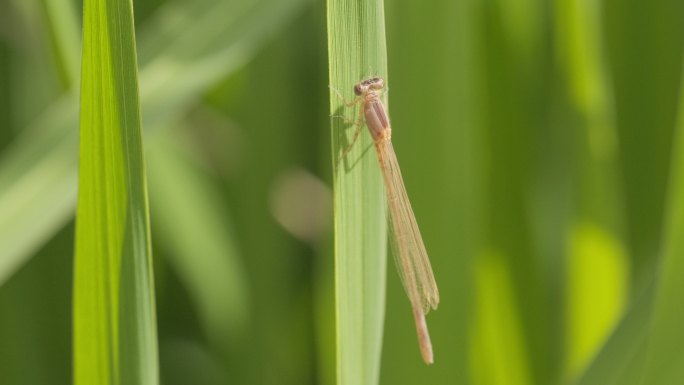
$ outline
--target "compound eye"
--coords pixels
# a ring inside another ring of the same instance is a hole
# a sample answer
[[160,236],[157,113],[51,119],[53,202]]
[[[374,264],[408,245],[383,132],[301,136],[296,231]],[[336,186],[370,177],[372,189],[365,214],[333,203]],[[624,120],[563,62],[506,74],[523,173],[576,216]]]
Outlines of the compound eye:
[[367,90],[367,86],[361,84],[357,84],[356,86],[355,84],[354,91],[355,95],[360,96],[364,94]]
[[371,85],[370,86],[371,89],[378,90],[384,88],[384,79],[379,77],[377,77],[372,79],[373,81]]

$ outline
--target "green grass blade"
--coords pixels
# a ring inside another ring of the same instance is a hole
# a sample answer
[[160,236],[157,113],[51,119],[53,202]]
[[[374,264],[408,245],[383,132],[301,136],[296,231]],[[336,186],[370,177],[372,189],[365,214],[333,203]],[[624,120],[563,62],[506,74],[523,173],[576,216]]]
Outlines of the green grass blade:
[[666,384],[679,382],[684,376],[684,312],[684,281],[681,276],[684,269],[684,211],[684,80],[680,93],[679,122],[674,137],[669,192],[664,226],[663,253],[657,284],[657,292],[654,306],[652,323],[643,384]]
[[[10,151],[3,153],[5,157],[0,159],[4,166],[0,171],[0,238],[0,278],[0,286],[22,266],[30,256],[38,250],[42,244],[50,239],[58,229],[62,228],[73,215],[73,205],[76,192],[76,162],[70,150],[73,146],[66,147],[46,131],[42,137],[35,135],[26,135],[12,146]],[[52,123],[58,125],[60,120],[57,116]],[[3,163],[7,159],[13,159],[11,164]]]
[[[182,115],[198,96],[229,74],[234,72],[249,61],[267,41],[300,11],[308,0],[249,0],[236,9],[233,2],[202,1],[207,5],[202,6],[198,15],[188,16],[184,23],[176,26],[171,38],[161,45],[166,48],[155,56],[141,62],[144,66],[141,72],[142,96],[146,103],[143,118],[147,129],[167,125]],[[183,2],[172,11],[174,21],[177,15],[192,12],[193,4]],[[156,39],[147,34],[141,42],[153,52],[157,52],[150,47]],[[238,15],[227,20],[216,21],[216,17],[221,18],[234,13]],[[207,25],[199,26],[197,20],[206,20]],[[163,30],[163,26],[158,26],[157,30]],[[198,41],[204,42],[198,45]]]
[[[18,138],[0,155],[0,208],[12,208],[0,211],[0,280],[0,286],[48,239],[69,220],[76,198],[73,182],[75,175],[75,132],[70,130],[76,126],[76,107],[68,96],[59,100],[25,129],[26,133]],[[186,24],[176,25],[174,33],[161,40],[154,40],[157,45],[164,48],[156,57],[150,57],[148,61],[167,64],[160,75],[147,66],[141,71],[140,83],[149,85],[149,91],[141,97],[144,108],[145,126],[150,130],[168,125],[194,104],[198,97],[213,85],[232,73],[251,58],[270,37],[285,26],[305,4],[307,0],[262,0],[252,7],[238,23],[222,25],[220,39],[199,52],[194,51],[191,61],[175,59],[187,57],[188,53],[174,48]],[[199,19],[211,14],[220,14],[222,3],[203,1],[198,11],[196,3],[184,2],[172,7],[171,14],[184,15],[192,8]],[[61,177],[48,168],[66,164]],[[198,41],[205,41],[206,36],[199,32],[193,36]],[[202,30],[206,35],[215,31],[207,28]],[[46,167],[52,177],[45,178]],[[147,31],[149,36],[155,33],[154,28]],[[16,194],[17,186],[21,186],[21,192]],[[151,41],[153,37],[148,37],[143,41]],[[198,74],[192,78],[186,74]],[[165,80],[159,82],[159,75]]]
[[42,0],[42,4],[45,9],[53,43],[57,58],[58,66],[61,70],[65,85],[72,90],[77,83],[79,65],[78,61],[80,40],[79,39],[79,25],[76,19],[75,3],[71,0]]
[[[370,136],[364,126],[358,141],[343,160],[337,161],[353,136],[354,126],[334,116],[331,120],[334,193],[334,219],[337,343],[337,367],[338,385],[355,384],[376,384],[379,378],[385,299],[386,263],[386,203],[377,159]],[[353,100],[352,86],[365,76],[376,75],[386,77],[386,52],[383,1],[329,0],[327,4],[330,105],[331,115],[343,115],[352,120],[357,119],[358,107],[346,111],[337,91],[347,100]]]
[[138,95],[137,67],[133,23],[132,4],[130,0],[86,0],[84,4],[84,34],[82,75],[80,165],[74,279],[74,383],[82,385],[100,384],[107,385],[130,384],[153,385],[158,383],[157,340],[147,198]]

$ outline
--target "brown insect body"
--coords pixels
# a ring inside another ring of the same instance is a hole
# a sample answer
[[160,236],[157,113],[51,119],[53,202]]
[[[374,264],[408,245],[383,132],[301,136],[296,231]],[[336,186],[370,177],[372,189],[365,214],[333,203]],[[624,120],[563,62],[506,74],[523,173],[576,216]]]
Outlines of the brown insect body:
[[[425,316],[432,309],[436,309],[439,302],[439,294],[427,254],[404,184],[396,155],[392,145],[390,121],[385,107],[380,98],[385,81],[379,77],[373,77],[355,84],[354,92],[363,104],[363,114],[366,124],[373,139],[384,181],[390,215],[390,223],[392,230],[395,261],[403,284],[412,306],[422,358],[430,365],[433,361],[433,353]],[[359,123],[352,145],[358,136]]]

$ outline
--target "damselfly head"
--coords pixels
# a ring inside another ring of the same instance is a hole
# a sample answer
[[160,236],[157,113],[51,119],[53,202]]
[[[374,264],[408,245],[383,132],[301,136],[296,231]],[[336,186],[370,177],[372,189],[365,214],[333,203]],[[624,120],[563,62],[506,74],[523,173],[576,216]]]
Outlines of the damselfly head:
[[371,77],[360,82],[355,85],[354,89],[354,93],[358,96],[364,95],[370,90],[379,90],[384,88],[384,79],[380,77]]

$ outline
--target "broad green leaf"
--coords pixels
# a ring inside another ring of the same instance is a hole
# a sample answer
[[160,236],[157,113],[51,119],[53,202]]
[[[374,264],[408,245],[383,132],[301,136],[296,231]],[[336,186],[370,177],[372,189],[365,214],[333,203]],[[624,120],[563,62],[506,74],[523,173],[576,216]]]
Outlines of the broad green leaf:
[[337,369],[338,385],[357,384],[375,385],[379,379],[384,315],[387,247],[386,203],[377,157],[373,149],[372,140],[365,127],[351,151],[342,159],[342,154],[351,142],[356,127],[346,121],[358,119],[359,107],[345,109],[344,100],[353,100],[353,86],[365,76],[376,75],[387,78],[383,0],[327,0],[329,78],[330,84],[330,109],[332,116],[332,144],[334,199],[334,234],[337,347]]
[[146,184],[144,167],[132,4],[130,0],[85,0],[82,65],[79,189],[76,230],[74,281],[74,383],[78,385],[100,384],[105,385],[153,385],[159,383],[156,323]]

